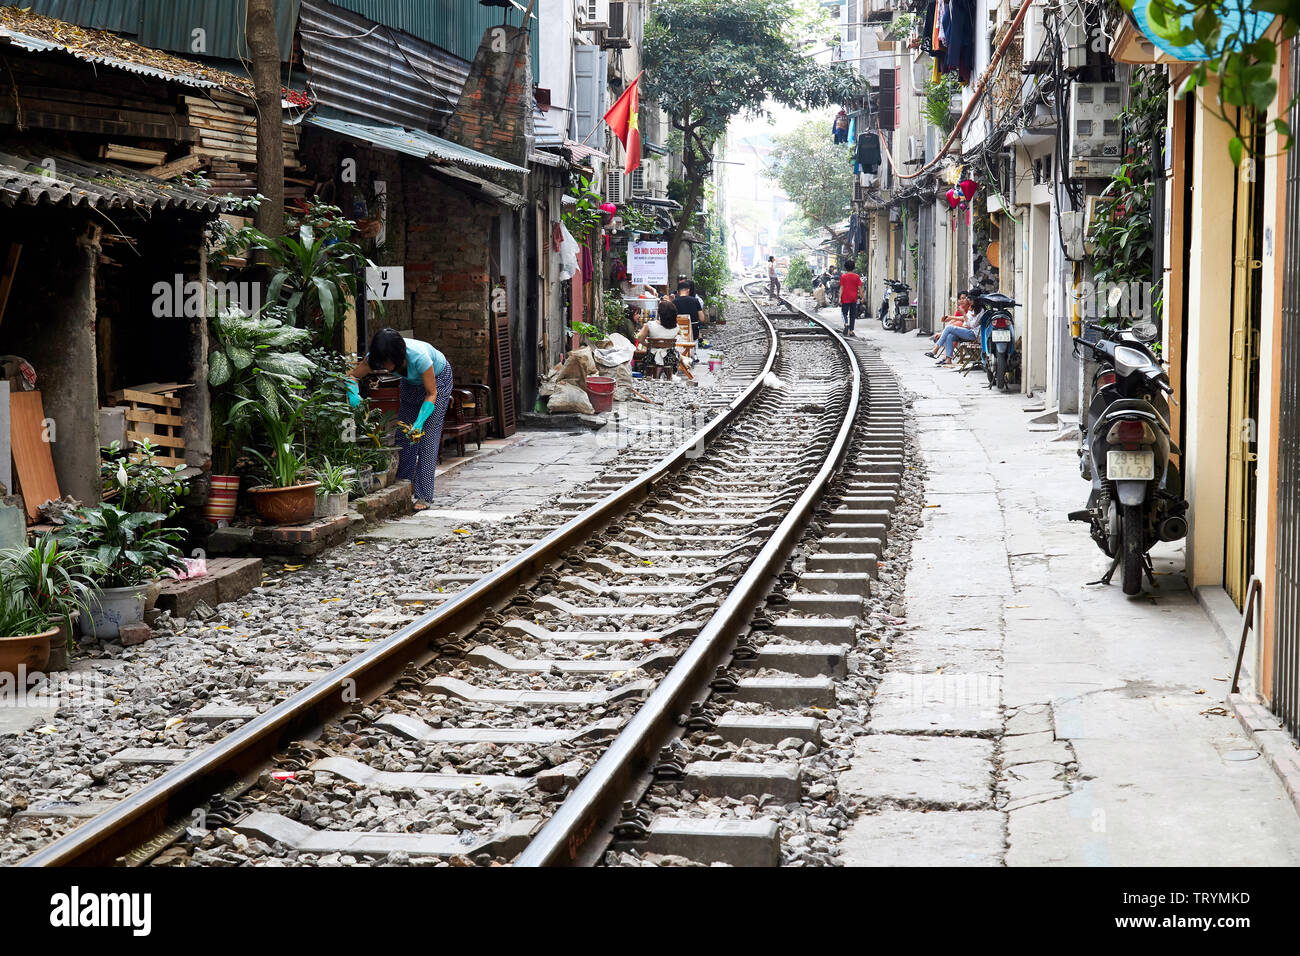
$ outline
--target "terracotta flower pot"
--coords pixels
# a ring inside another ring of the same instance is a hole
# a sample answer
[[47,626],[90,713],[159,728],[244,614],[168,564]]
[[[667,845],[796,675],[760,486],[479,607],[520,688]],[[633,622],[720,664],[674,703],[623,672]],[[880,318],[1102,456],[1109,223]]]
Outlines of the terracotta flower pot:
[[314,516],[316,491],[321,482],[315,480],[283,488],[263,487],[250,489],[256,511],[263,520],[276,525],[290,525],[303,523],[311,520]]
[[59,634],[59,628],[55,626],[40,634],[30,635],[0,637],[0,673],[7,673],[17,677],[20,665],[24,667],[27,674],[37,671],[44,671],[49,662],[51,639]]

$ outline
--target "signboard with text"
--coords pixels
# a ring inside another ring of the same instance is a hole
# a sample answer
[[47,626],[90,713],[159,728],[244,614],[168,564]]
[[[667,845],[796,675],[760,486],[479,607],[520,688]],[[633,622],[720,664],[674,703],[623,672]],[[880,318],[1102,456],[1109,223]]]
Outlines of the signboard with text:
[[405,298],[404,285],[404,267],[398,266],[382,266],[378,267],[367,267],[366,274],[367,298],[371,300],[400,300]]
[[669,281],[668,276],[668,242],[635,242],[629,245],[629,258],[628,267],[634,284],[667,285]]

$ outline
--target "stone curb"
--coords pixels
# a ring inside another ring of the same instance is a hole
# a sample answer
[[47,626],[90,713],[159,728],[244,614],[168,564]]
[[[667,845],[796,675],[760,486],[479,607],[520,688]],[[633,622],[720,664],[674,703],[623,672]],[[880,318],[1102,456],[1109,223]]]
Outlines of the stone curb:
[[1268,760],[1271,767],[1282,783],[1296,810],[1300,814],[1300,753],[1288,732],[1275,715],[1260,703],[1241,694],[1229,694],[1226,699],[1227,705],[1251,740]]

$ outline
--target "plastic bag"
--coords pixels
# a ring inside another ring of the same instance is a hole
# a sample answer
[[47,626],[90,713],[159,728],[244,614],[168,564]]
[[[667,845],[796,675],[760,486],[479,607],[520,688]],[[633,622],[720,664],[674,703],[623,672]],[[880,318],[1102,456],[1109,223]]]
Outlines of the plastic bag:
[[578,259],[579,245],[566,227],[561,222],[560,227],[562,239],[559,251],[559,276],[561,281],[570,279],[578,270]]
[[607,367],[625,366],[632,358],[635,353],[635,345],[623,335],[615,332],[610,334],[609,339],[610,343],[609,347],[595,350],[594,355],[596,361],[599,365]]
[[561,384],[558,390],[548,399],[548,410],[550,414],[573,412],[587,414],[594,414],[594,409],[590,402],[584,389],[572,384]]

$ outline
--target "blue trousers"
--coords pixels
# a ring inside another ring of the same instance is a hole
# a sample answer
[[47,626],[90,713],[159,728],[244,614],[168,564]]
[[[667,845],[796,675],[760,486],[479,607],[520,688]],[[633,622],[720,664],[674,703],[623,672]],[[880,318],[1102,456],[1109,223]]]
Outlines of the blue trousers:
[[[400,452],[397,476],[398,480],[412,480],[414,499],[425,502],[432,501],[443,425],[450,404],[453,385],[453,371],[449,364],[436,378],[438,392],[435,410],[425,424],[422,438],[414,445],[404,433],[398,431],[397,442]],[[403,379],[400,385],[400,420],[410,424],[417,418],[427,394],[422,383],[412,384]]]
[[977,338],[976,331],[959,326],[949,325],[943,330],[938,341],[938,346],[943,348],[948,358],[951,360],[957,341],[973,341]]

